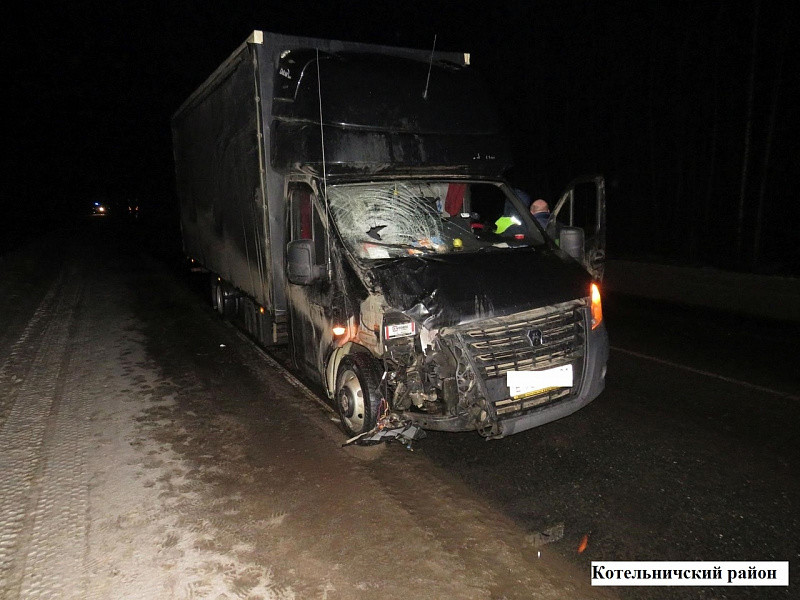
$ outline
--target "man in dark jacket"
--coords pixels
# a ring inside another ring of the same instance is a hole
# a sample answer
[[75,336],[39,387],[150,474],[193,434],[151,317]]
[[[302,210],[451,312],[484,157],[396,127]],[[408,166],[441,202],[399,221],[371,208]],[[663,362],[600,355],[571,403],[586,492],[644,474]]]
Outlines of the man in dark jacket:
[[550,215],[549,205],[544,199],[538,199],[530,204],[530,212],[534,219],[540,224],[543,229],[546,228]]

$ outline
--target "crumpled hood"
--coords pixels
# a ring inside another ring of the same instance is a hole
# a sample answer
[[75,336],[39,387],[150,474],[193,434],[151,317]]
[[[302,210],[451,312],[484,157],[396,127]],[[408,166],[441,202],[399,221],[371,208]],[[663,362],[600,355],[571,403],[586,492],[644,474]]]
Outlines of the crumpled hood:
[[588,296],[591,277],[576,263],[557,250],[546,247],[487,251],[479,253],[435,255],[402,259],[378,265],[369,270],[367,279],[382,293],[389,305],[419,321],[427,328],[437,328],[506,315]]

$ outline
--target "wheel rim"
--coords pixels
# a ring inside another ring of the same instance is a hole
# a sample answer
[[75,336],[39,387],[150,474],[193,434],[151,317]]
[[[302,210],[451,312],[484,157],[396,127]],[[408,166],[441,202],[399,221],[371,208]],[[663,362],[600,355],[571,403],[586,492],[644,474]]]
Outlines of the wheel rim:
[[364,426],[365,418],[365,410],[364,393],[357,375],[351,370],[347,370],[342,375],[338,399],[340,416],[351,431],[356,432],[360,432]]

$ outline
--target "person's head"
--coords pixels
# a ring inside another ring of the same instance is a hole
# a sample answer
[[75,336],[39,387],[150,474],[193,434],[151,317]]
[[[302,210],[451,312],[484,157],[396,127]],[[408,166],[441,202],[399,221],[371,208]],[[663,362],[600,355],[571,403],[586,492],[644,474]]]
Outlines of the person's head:
[[542,213],[549,213],[549,205],[544,199],[538,199],[531,203],[530,210],[531,215],[536,215]]

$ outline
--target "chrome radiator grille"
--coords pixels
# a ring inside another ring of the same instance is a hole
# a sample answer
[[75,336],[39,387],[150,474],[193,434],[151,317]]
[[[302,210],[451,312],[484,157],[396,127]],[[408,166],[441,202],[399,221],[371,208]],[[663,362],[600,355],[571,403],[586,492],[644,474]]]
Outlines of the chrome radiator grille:
[[531,311],[517,316],[516,320],[502,322],[496,319],[477,324],[481,326],[462,331],[463,339],[467,344],[472,357],[484,378],[490,379],[499,377],[510,371],[540,370],[570,363],[583,356],[585,343],[584,324],[582,309],[585,305],[582,300],[558,306],[558,311]]

